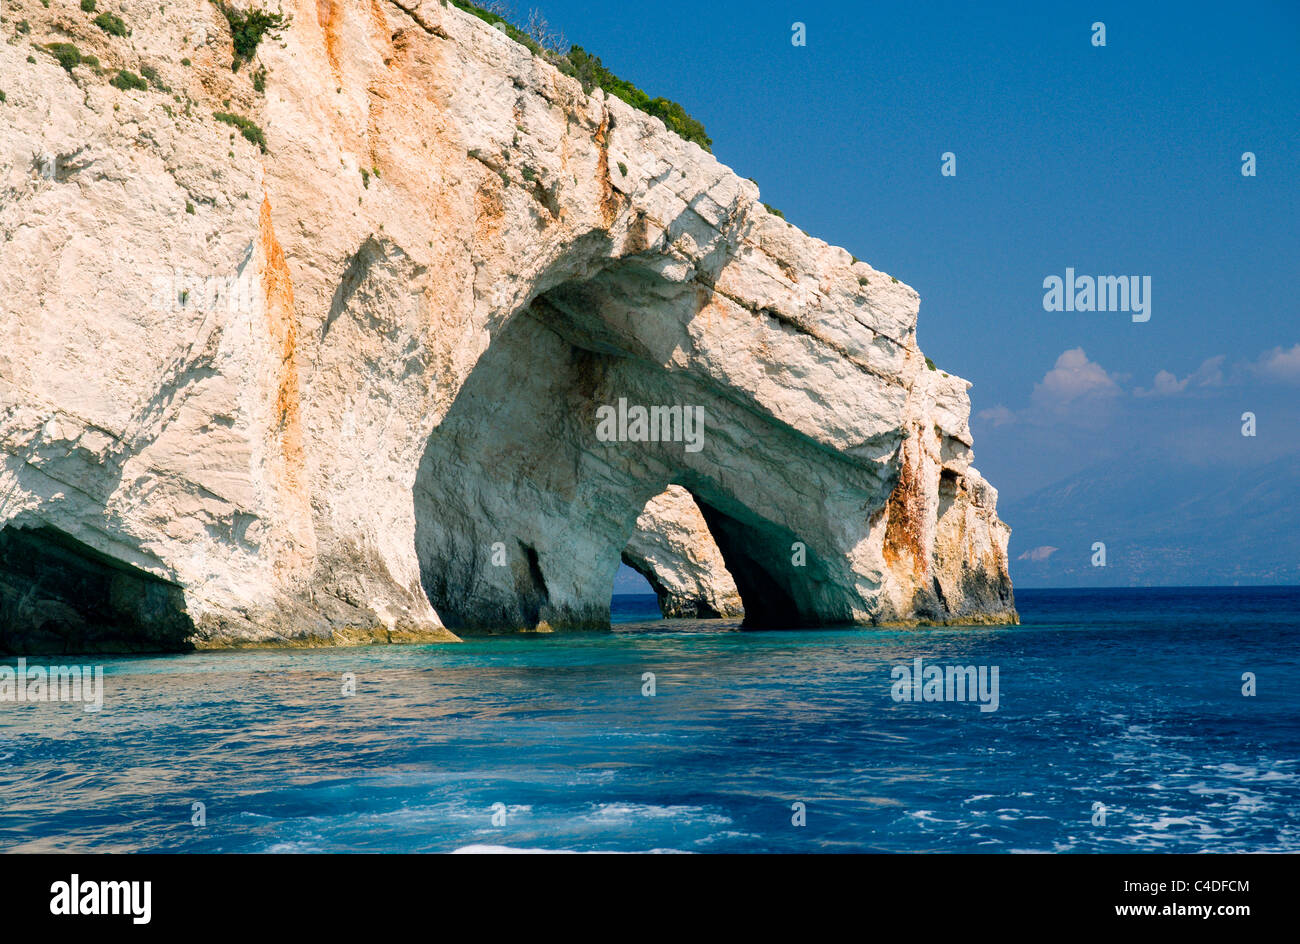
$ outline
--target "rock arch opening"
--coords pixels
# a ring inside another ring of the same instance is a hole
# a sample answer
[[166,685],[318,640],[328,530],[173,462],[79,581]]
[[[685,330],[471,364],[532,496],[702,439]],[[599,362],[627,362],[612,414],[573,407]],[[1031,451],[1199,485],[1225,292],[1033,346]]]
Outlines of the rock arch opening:
[[636,520],[635,529],[622,552],[622,561],[646,578],[656,595],[664,618],[712,619],[741,617],[744,612],[740,594],[694,497],[681,486],[671,485],[648,502]]
[[[457,632],[606,628],[610,622],[611,589],[620,564],[627,563],[650,580],[665,616],[744,617],[746,627],[820,625],[851,620],[840,579],[822,549],[826,527],[817,494],[820,484],[788,456],[790,432],[679,366],[692,344],[692,325],[709,299],[696,285],[670,282],[644,264],[627,260],[584,280],[575,278],[542,294],[498,329],[427,442],[414,485],[417,555],[428,600],[449,628]],[[617,437],[598,434],[598,410],[619,402],[669,411],[695,409],[706,421],[697,449],[686,437],[640,437],[620,425]],[[762,470],[744,468],[760,445]]]

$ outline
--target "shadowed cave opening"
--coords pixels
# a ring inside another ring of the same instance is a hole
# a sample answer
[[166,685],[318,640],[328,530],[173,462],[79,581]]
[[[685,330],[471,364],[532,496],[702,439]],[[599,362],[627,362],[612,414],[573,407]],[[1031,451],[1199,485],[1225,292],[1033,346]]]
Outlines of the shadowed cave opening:
[[68,654],[98,652],[150,652],[191,650],[188,640],[194,631],[180,587],[108,556],[54,528],[45,526],[32,529],[9,527],[0,530],[0,654]]
[[[642,577],[645,589],[653,592],[665,619],[742,619],[748,628],[795,626],[810,622],[811,596],[800,599],[799,580],[793,576],[808,566],[808,553],[789,531],[754,515],[749,509],[723,498],[710,503],[676,482],[648,502],[622,555],[622,563]],[[730,514],[718,507],[719,501],[734,511]],[[812,569],[821,575],[817,560]]]
[[777,629],[830,625],[849,621],[847,613],[842,620],[825,618],[826,607],[821,603],[821,595],[831,579],[825,561],[786,527],[756,515],[742,504],[719,494],[706,496],[707,490],[691,490],[744,604],[744,629]]
[[788,580],[782,579],[779,568],[772,566],[771,549],[761,547],[767,541],[754,541],[754,532],[743,523],[698,498],[697,502],[733,578],[745,607],[745,628],[771,628],[799,626],[803,618]]
[[[734,584],[744,610],[742,614],[721,612],[719,604],[698,586],[668,588],[637,541],[630,542],[621,554],[620,562],[640,576],[656,596],[663,619],[722,619],[743,616],[742,626],[747,629],[791,628],[822,623],[811,613],[812,599],[800,590],[798,579],[793,578],[795,549],[799,545],[792,533],[769,522],[745,521],[724,512],[687,490],[703,517],[707,533],[696,540],[712,540],[723,560],[718,567]],[[826,571],[819,560],[811,560],[805,548],[800,567],[810,567],[820,577]],[[698,574],[703,583],[715,575],[711,571]],[[618,593],[617,581],[613,592]]]

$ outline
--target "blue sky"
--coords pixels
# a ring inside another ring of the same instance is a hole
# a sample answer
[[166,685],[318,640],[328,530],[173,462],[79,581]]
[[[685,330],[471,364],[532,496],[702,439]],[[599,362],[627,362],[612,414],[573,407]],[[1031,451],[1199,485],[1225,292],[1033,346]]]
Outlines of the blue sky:
[[[940,367],[971,380],[977,464],[1011,505],[1038,489],[1099,464],[1158,479],[1171,464],[1252,466],[1300,453],[1300,4],[994,3],[657,3],[652,5],[516,2],[520,21],[534,4],[567,36],[646,91],[678,100],[708,128],[717,158],[760,184],[763,197],[793,223],[912,285],[921,295],[918,341]],[[1152,277],[1151,320],[1135,324],[1126,313],[1044,312],[1042,280],[1069,267],[1090,275],[1143,275]],[[940,176],[941,153],[956,153],[957,177]],[[1257,414],[1258,436],[1242,437],[1240,415]],[[807,47],[791,46],[791,24],[806,24]],[[1257,177],[1241,176],[1241,155],[1256,154]],[[1090,42],[1095,21],[1106,23],[1106,47]]]

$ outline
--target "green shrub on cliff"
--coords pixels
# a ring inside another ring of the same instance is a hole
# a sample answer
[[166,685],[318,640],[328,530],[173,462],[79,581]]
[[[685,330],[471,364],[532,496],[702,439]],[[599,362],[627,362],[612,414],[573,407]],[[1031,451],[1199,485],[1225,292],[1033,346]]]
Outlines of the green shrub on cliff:
[[73,69],[82,62],[82,57],[78,48],[74,44],[61,42],[47,44],[43,48],[51,54],[70,75]]
[[516,41],[527,47],[535,54],[543,53],[542,47],[529,35],[506,20],[503,16],[464,0],[452,0],[453,4],[460,9],[473,15],[491,25],[496,26]]
[[150,65],[142,65],[140,69],[140,74],[152,86],[162,92],[170,92],[171,90],[164,82],[161,77],[156,68]]
[[110,84],[119,89],[124,91],[133,90],[146,90],[149,84],[140,76],[128,70],[119,70],[116,76],[110,80]]
[[128,28],[121,18],[111,12],[104,12],[96,16],[93,22],[102,30],[110,35],[118,37],[125,37],[128,33]]
[[[503,16],[464,0],[450,0],[455,6],[502,30],[507,36],[523,45],[536,55],[544,57],[563,72],[579,80],[587,92],[597,87],[632,106],[663,121],[666,126],[685,140],[692,141],[707,151],[711,151],[711,142],[702,123],[690,116],[679,103],[660,97],[653,98],[633,84],[618,77],[604,67],[599,58],[573,44],[565,54],[544,48],[536,37],[508,22]],[[548,41],[555,39],[544,24],[537,35]]]
[[272,13],[256,8],[245,11],[238,10],[223,0],[213,0],[214,5],[220,10],[230,26],[235,53],[235,59],[232,64],[232,70],[237,70],[242,63],[252,59],[262,39],[268,35],[273,37],[288,24],[288,20],[280,13]]
[[702,123],[688,115],[680,104],[661,97],[651,98],[643,91],[632,84],[618,77],[604,67],[599,58],[574,44],[565,57],[573,70],[571,74],[581,82],[585,90],[598,87],[634,107],[663,121],[668,128],[686,140],[695,142],[706,151],[710,151],[712,142],[706,133]]
[[238,129],[246,140],[257,145],[263,152],[267,152],[267,145],[262,131],[259,126],[246,117],[224,112],[214,112],[214,118],[219,121],[230,125]]

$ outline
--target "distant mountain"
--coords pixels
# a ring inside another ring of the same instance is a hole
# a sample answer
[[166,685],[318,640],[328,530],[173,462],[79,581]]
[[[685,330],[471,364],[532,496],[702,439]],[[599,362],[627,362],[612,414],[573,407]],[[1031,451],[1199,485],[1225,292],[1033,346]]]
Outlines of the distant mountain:
[[[1158,465],[1145,461],[1127,467],[1110,462],[1079,473],[1018,500],[1004,495],[999,500],[999,515],[1013,528],[1010,550],[1012,579],[1017,587],[1177,585],[1300,584],[1300,458],[1290,457],[1252,468],[1168,464],[1155,479],[1145,473]],[[1106,566],[1092,566],[1094,541],[1105,543]]]

